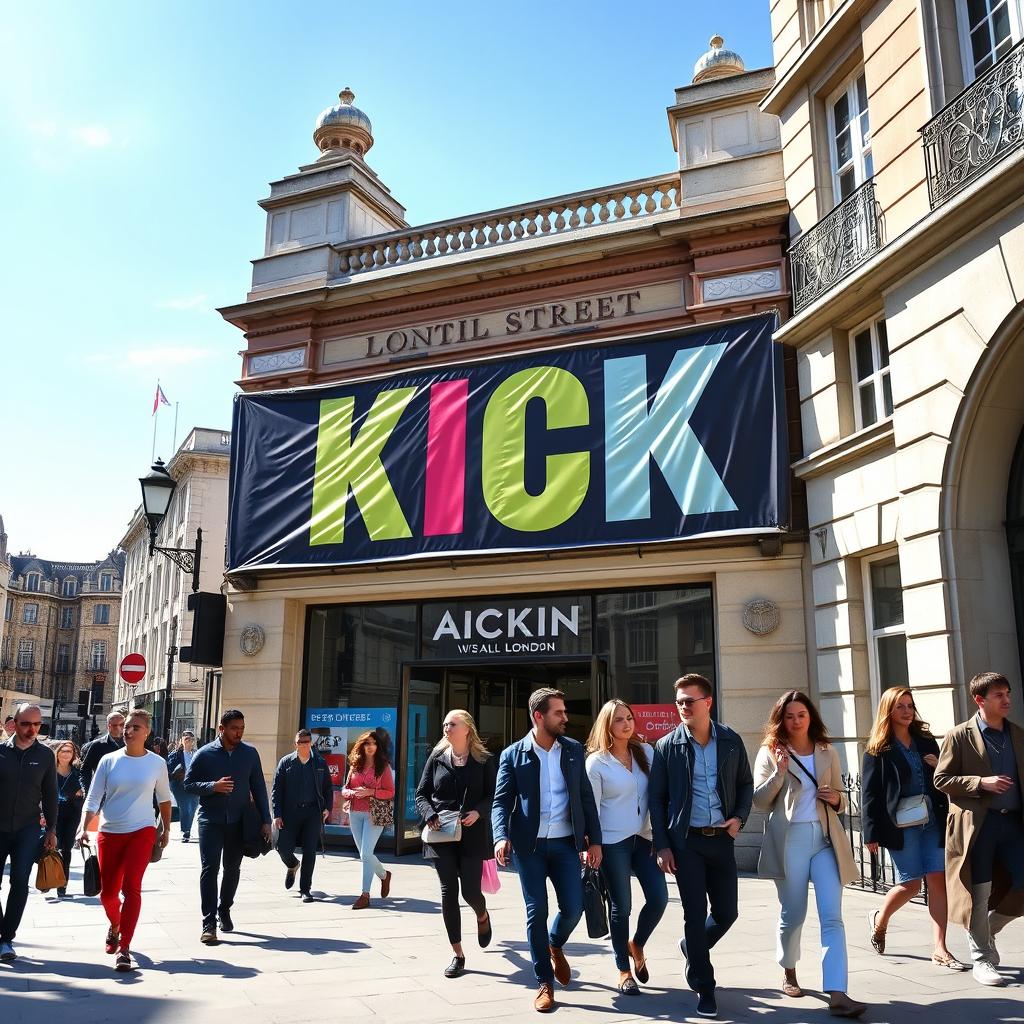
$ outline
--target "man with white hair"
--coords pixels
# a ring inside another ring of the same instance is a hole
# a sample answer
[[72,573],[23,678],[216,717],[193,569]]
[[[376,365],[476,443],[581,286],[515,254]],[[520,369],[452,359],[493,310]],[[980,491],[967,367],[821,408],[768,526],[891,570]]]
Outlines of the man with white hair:
[[114,710],[107,715],[107,733],[85,744],[82,749],[82,766],[80,771],[84,788],[87,794],[97,767],[102,757],[123,748],[125,744],[124,736],[125,718],[123,712]]
[[39,816],[41,807],[46,826],[43,844],[46,850],[57,849],[56,831],[58,804],[55,757],[51,749],[37,738],[42,725],[42,712],[37,704],[22,703],[15,712],[15,733],[0,745],[0,875],[9,857],[11,862],[10,883],[7,902],[0,925],[0,960],[9,961],[16,959],[13,941],[22,918],[27,900],[31,870],[39,855]]

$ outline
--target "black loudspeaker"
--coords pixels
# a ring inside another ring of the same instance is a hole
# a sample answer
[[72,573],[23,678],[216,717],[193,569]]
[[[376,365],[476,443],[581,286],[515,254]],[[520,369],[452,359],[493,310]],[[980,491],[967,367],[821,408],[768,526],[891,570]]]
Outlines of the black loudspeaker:
[[222,667],[226,608],[226,598],[223,594],[200,592],[188,595],[187,609],[193,613],[191,640],[191,646],[182,646],[179,655],[180,661],[203,666]]
[[87,717],[90,694],[90,690],[78,690],[78,697],[77,714],[79,718],[83,718]]

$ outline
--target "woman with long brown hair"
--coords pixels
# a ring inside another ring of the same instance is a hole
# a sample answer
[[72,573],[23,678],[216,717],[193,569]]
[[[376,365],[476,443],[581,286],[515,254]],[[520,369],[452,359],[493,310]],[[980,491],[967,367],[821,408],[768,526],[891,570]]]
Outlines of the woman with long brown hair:
[[940,750],[926,723],[919,718],[911,689],[904,687],[891,687],[882,694],[862,762],[862,834],[869,851],[876,856],[880,848],[888,850],[895,869],[897,884],[889,889],[880,909],[871,910],[868,915],[870,944],[879,955],[884,953],[887,926],[893,914],[920,892],[922,878],[928,881],[928,911],[933,923],[934,945],[931,960],[941,967],[959,972],[968,968],[950,953],[946,944],[947,914],[944,841],[949,800],[934,786],[933,777]]
[[368,731],[357,737],[349,756],[349,774],[342,792],[343,798],[350,802],[349,821],[362,865],[362,892],[352,906],[353,911],[370,907],[370,882],[375,874],[381,881],[381,897],[386,899],[390,892],[391,872],[385,869],[374,853],[375,846],[385,827],[383,823],[374,820],[381,803],[393,802],[395,794],[394,778],[383,745],[374,731]]
[[[57,839],[66,879],[70,881],[70,866],[72,852],[85,798],[84,787],[80,771],[80,751],[72,739],[50,740],[56,761],[58,798]],[[67,897],[67,885],[57,889],[58,898]]]
[[[648,806],[648,781],[653,750],[636,733],[631,706],[621,699],[611,699],[600,709],[587,742],[586,770],[593,791],[601,825],[603,855],[600,870],[609,894],[611,940],[619,974],[618,989],[625,994],[636,995],[640,992],[636,982],[647,983],[649,979],[644,947],[665,912],[668,900],[666,880],[655,859]],[[631,877],[636,875],[645,898],[632,939],[628,937],[631,909]]]
[[442,724],[442,737],[427,760],[416,792],[416,807],[425,824],[423,836],[423,856],[434,863],[440,881],[442,915],[454,956],[444,972],[445,978],[459,977],[465,970],[465,956],[461,941],[460,885],[462,896],[476,914],[478,943],[482,949],[490,944],[492,933],[490,918],[481,886],[483,861],[494,856],[490,821],[497,771],[497,761],[483,744],[472,716],[465,710],[455,709],[448,712]]
[[806,916],[809,886],[813,883],[821,931],[823,989],[829,993],[829,1013],[839,1017],[858,1017],[867,1007],[847,996],[848,960],[841,904],[843,887],[857,877],[854,861],[838,814],[845,808],[840,760],[817,709],[806,695],[793,689],[781,695],[769,715],[754,770],[754,807],[768,814],[758,865],[758,876],[775,880],[780,902],[777,945],[778,961],[784,970],[782,990],[790,998],[804,995],[796,977],[802,927]]

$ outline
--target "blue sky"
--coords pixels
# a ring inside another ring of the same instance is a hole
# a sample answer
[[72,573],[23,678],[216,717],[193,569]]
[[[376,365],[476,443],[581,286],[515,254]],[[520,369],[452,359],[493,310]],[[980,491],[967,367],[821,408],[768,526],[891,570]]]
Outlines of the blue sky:
[[1,275],[4,302],[0,415],[0,508],[12,548],[56,559],[94,559],[116,546],[139,499],[137,478],[148,470],[152,440],[152,400],[158,376],[172,406],[161,411],[156,453],[170,457],[173,403],[179,403],[178,443],[192,426],[229,427],[242,338],[215,310],[245,299],[252,259],[262,255],[265,219],[256,202],[268,193],[267,183],[316,158],[310,134],[317,114],[348,84],[373,123],[376,143],[367,160],[407,210],[409,223],[424,223],[658,173],[676,165],[664,111],[715,31],[754,68],[771,64],[768,0],[658,3],[561,2],[389,4],[226,2],[128,2],[9,4],[0,41],[0,158],[7,197]]

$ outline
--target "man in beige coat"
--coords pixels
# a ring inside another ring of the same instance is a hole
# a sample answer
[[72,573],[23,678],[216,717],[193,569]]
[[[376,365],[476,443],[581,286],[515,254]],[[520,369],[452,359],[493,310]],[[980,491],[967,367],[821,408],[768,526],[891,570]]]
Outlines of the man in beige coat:
[[1006,981],[998,972],[999,958],[994,936],[1013,918],[1024,914],[1024,803],[1020,778],[1024,767],[1024,729],[1009,721],[1010,689],[1007,679],[994,671],[976,675],[969,684],[970,694],[979,711],[971,719],[953,729],[943,740],[933,784],[950,798],[950,811],[946,835],[946,874],[950,920],[966,927],[974,963],[973,976],[981,985],[1000,986]]

